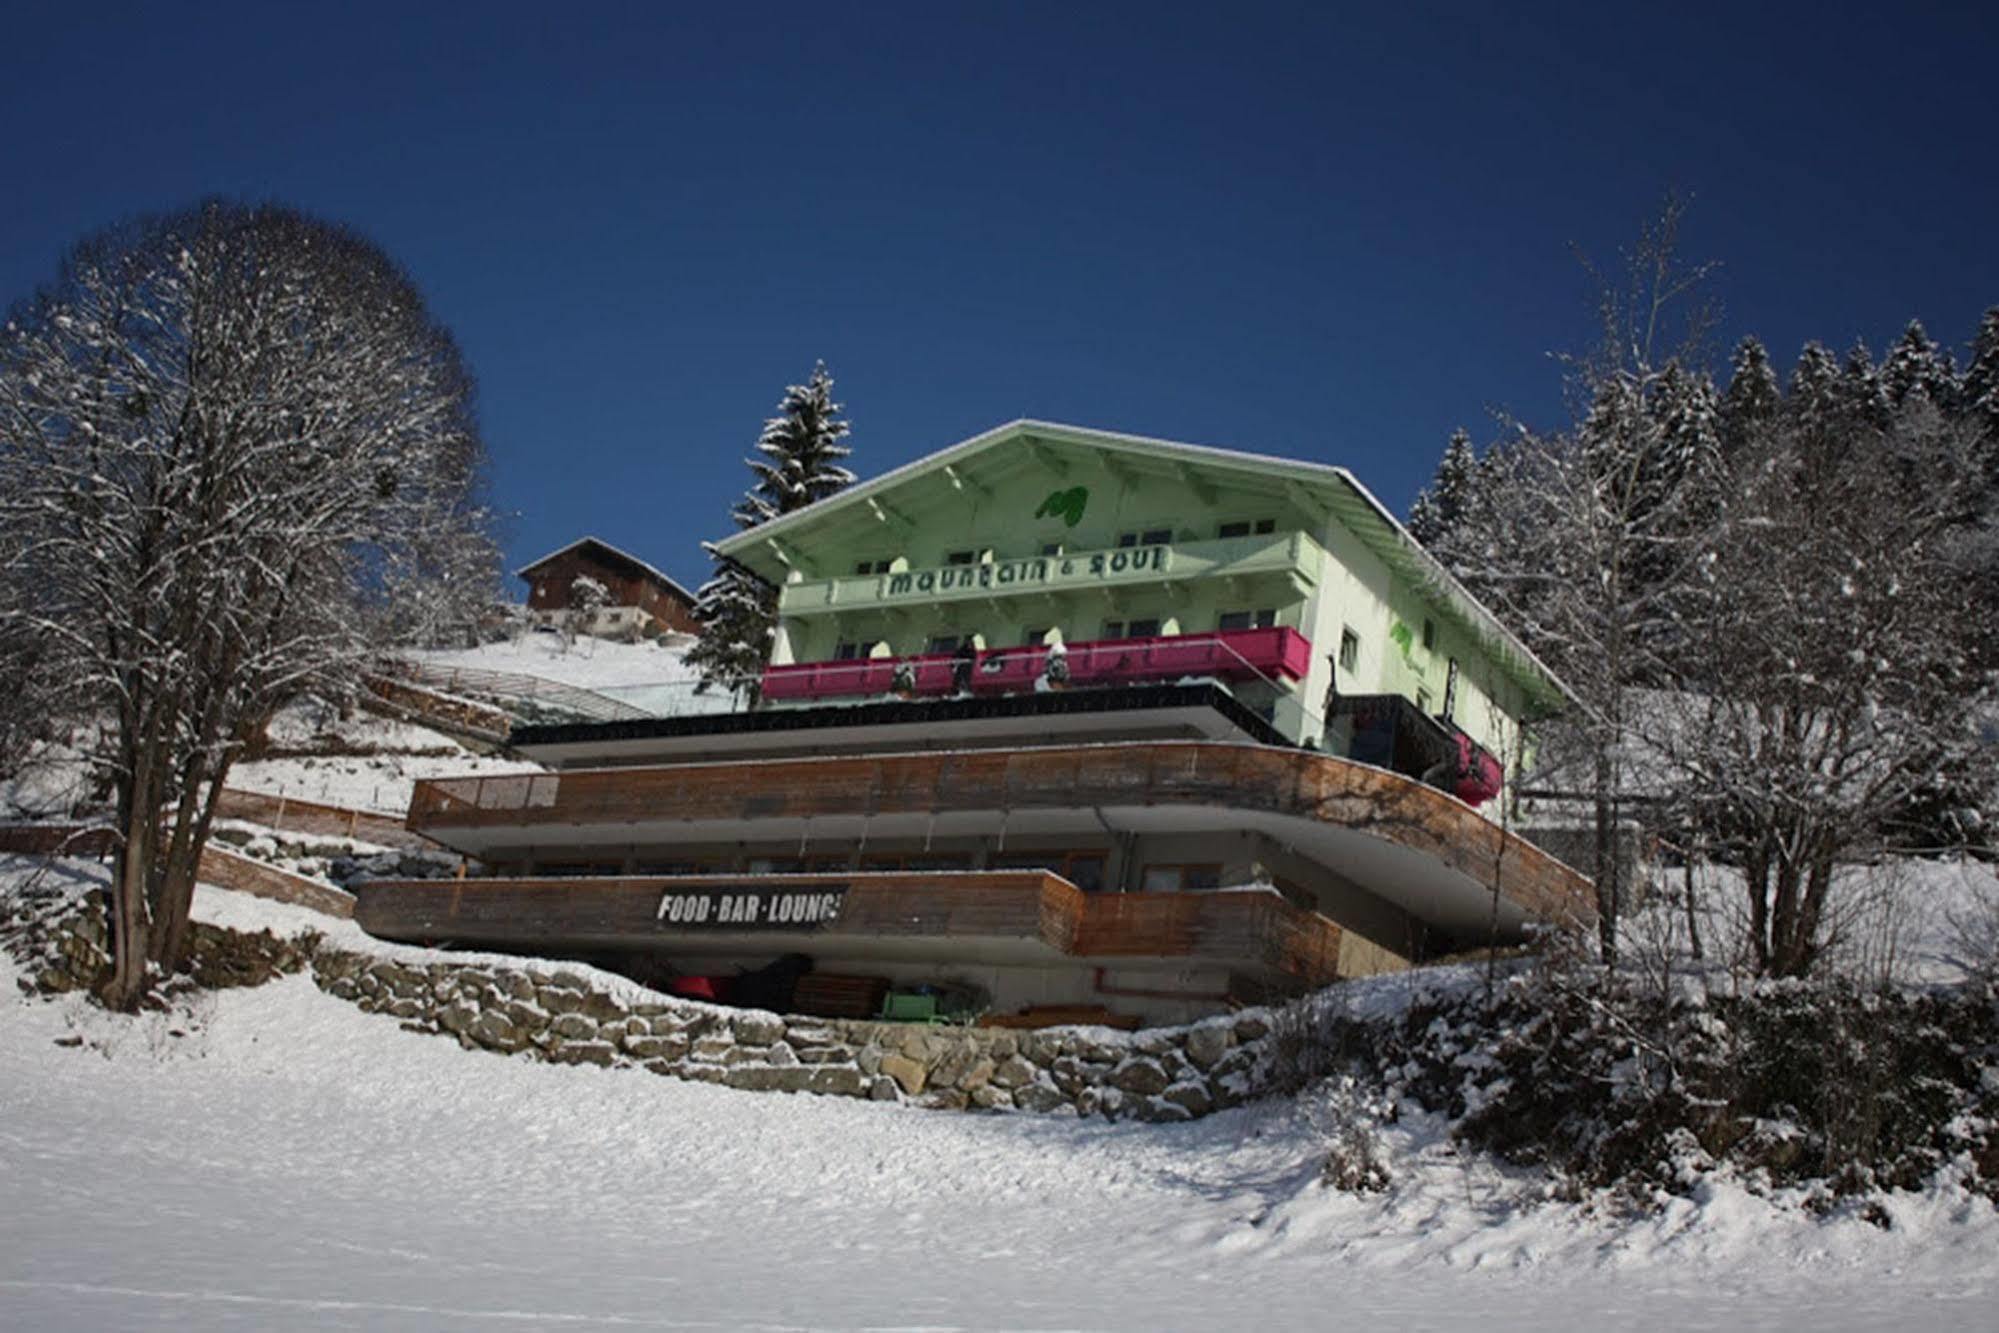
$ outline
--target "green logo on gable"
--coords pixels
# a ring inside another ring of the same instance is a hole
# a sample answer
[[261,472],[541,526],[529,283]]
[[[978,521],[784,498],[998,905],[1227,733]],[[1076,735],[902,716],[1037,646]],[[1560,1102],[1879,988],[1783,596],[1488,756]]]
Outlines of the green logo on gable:
[[1051,492],[1033,514],[1036,519],[1047,517],[1061,517],[1069,528],[1074,528],[1081,521],[1088,501],[1089,493],[1087,487],[1078,486],[1067,489]]

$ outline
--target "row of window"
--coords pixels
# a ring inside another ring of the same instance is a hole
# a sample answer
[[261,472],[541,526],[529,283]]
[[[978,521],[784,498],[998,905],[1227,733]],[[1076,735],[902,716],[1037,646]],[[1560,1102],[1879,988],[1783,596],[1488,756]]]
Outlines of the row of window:
[[[740,873],[755,875],[858,872],[905,873],[971,870],[970,853],[887,853],[851,858],[843,854],[749,858]],[[1086,892],[1101,892],[1106,886],[1107,853],[1100,851],[1055,851],[1010,852],[991,856],[987,868],[997,870],[1044,870],[1059,875]],[[726,873],[731,869],[717,861],[701,859],[638,860],[627,873],[621,862],[546,862],[536,866],[535,874],[550,877],[633,875],[684,875]],[[1219,863],[1150,863],[1142,865],[1138,886],[1147,893],[1210,890],[1221,887],[1222,867]]]
[[[1224,540],[1255,535],[1267,535],[1276,532],[1276,520],[1271,518],[1249,520],[1234,520],[1218,524],[1217,537]],[[1115,544],[1119,549],[1170,544],[1174,538],[1172,528],[1130,530],[1117,535]],[[943,562],[947,567],[977,564],[993,554],[988,549],[966,548],[945,552]],[[859,560],[853,571],[858,577],[893,573],[894,556]],[[1039,555],[1058,556],[1066,553],[1066,545],[1060,541],[1041,544]]]
[[[1097,638],[1105,640],[1152,638],[1161,635],[1163,622],[1158,616],[1104,621]],[[1222,612],[1217,618],[1216,632],[1224,632],[1273,627],[1278,623],[1275,607]],[[833,655],[834,660],[856,660],[874,656],[876,643],[853,640],[843,640],[837,643]],[[927,654],[947,654],[956,652],[969,637],[958,633],[929,636],[923,650]],[[1037,647],[1047,642],[1051,626],[1031,626],[1022,631],[1020,646]]]

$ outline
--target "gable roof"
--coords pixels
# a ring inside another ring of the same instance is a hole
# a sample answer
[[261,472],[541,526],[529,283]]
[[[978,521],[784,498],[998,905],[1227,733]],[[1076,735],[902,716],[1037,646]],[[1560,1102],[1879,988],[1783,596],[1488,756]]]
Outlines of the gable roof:
[[1178,467],[1279,479],[1315,497],[1340,518],[1371,553],[1433,603],[1438,611],[1461,624],[1523,690],[1535,711],[1554,711],[1574,699],[1569,690],[1535,654],[1457,581],[1347,469],[1331,465],[1023,418],[989,430],[715,543],[715,549],[754,568],[765,562],[751,552],[780,548],[779,538],[834,514],[875,503],[881,494],[915,479],[937,473],[956,479],[952,468],[1004,443],[1020,440],[1150,458]]
[[585,536],[522,566],[515,571],[515,576],[524,580],[531,579],[532,571],[580,547],[592,547],[614,559],[634,567],[648,577],[666,586],[683,599],[691,604],[694,599],[688,591],[674,579],[643,560],[594,536]]

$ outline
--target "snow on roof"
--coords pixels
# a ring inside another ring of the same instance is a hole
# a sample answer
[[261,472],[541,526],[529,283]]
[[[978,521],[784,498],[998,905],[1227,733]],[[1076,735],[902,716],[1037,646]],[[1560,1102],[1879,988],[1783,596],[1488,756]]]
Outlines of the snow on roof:
[[771,538],[1018,434],[1045,436],[1052,442],[1166,455],[1182,460],[1282,475],[1301,485],[1328,487],[1348,501],[1334,506],[1376,554],[1458,615],[1543,708],[1558,708],[1574,698],[1570,690],[1543,661],[1455,578],[1347,468],[1334,465],[1020,417],[715,543],[723,554],[733,556]]
[[585,536],[522,566],[515,571],[515,576],[525,579],[531,577],[529,572],[579,547],[594,546],[637,567],[645,573],[663,583],[691,604],[694,596],[674,579],[649,563],[595,536]]

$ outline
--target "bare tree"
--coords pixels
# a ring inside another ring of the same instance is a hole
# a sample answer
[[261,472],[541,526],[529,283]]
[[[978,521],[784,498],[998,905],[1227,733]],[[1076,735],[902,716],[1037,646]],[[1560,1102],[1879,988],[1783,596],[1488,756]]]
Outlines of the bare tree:
[[1949,419],[1923,395],[1910,395],[1887,421],[1853,410],[1832,416],[1807,376],[1799,377],[1783,410],[1749,431],[1730,466],[1728,519],[1716,527],[1701,565],[1697,604],[1684,618],[1692,637],[1674,662],[1673,687],[1653,697],[1649,744],[1716,850],[1743,868],[1752,962],[1759,974],[1802,977],[1838,938],[1832,909],[1835,871],[1843,863],[1880,852],[1937,773],[1989,769],[1994,758],[1978,724],[1996,702],[1989,587],[1962,557],[1989,443],[1967,421]]
[[104,1000],[120,1007],[138,1003],[154,968],[174,968],[184,955],[195,870],[223,783],[251,728],[310,686],[332,686],[396,636],[410,633],[409,599],[486,542],[472,385],[449,334],[429,316],[415,287],[379,250],[353,233],[282,208],[214,203],[113,228],[78,245],[51,286],[15,310],[0,337],[0,639],[30,637],[41,646],[44,677],[62,682],[66,706],[106,716],[119,845],[112,884],[114,964]]
[[1600,949],[1607,964],[1616,962],[1619,923],[1628,893],[1619,847],[1633,738],[1630,691],[1658,677],[1658,657],[1678,639],[1682,581],[1700,553],[1698,535],[1708,521],[1719,449],[1713,384],[1683,360],[1700,346],[1708,321],[1693,299],[1709,267],[1684,265],[1675,253],[1682,205],[1671,199],[1629,258],[1622,284],[1599,279],[1601,338],[1595,353],[1573,364],[1570,388],[1577,416],[1570,428],[1547,433],[1518,429],[1480,461],[1476,503],[1468,504],[1437,552],[1476,595],[1494,605],[1570,686],[1576,702],[1571,727],[1580,745],[1595,831],[1592,873],[1596,889]]

